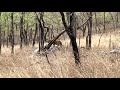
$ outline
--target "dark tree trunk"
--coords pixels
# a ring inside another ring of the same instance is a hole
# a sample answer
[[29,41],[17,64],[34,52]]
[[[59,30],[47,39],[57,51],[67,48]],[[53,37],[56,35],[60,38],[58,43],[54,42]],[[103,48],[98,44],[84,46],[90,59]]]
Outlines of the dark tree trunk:
[[25,23],[25,13],[24,11],[23,18],[23,35],[24,45],[26,45],[26,33],[25,26],[26,28]]
[[13,55],[14,51],[14,32],[13,19],[13,11],[11,14],[11,31],[12,37],[12,41],[11,46],[12,44],[12,50],[11,52]]
[[73,13],[72,17],[73,19],[71,23],[71,27],[73,30],[74,37],[76,38],[76,34],[77,26],[77,18],[75,13]]
[[91,11],[88,15],[89,17],[89,21],[87,22],[88,30],[88,34],[86,38],[86,48],[90,49],[91,47],[91,42],[92,30],[92,13]]
[[105,15],[106,13],[104,11],[104,34],[106,31],[106,27],[105,23],[106,19]]
[[5,44],[5,31],[3,31],[3,36],[2,34],[3,40],[3,48]]
[[11,29],[9,35],[9,40],[11,46],[12,40],[12,34]]
[[[39,23],[39,42],[40,40],[39,45],[39,53],[40,51],[40,50],[44,50],[44,28],[42,23],[43,17],[44,12],[40,13],[40,20],[37,14],[36,12],[36,16]],[[40,48],[40,46],[41,46],[41,47]]]
[[91,42],[92,30],[92,12],[90,12],[90,16],[89,23],[89,29],[88,33],[89,39],[89,48],[91,48]]
[[[9,41],[9,25],[7,25],[7,38],[6,43],[8,49]],[[8,20],[8,15],[7,17],[7,22]]]
[[8,48],[9,40],[9,25],[6,27],[8,27],[7,30],[7,46]]
[[[71,25],[72,31],[73,29],[73,34],[76,40],[76,35],[77,25],[76,18],[77,18],[75,13],[72,14],[72,22],[70,22],[70,16],[71,18],[70,12],[67,12],[66,15],[67,15],[68,25]],[[71,40],[70,42],[70,46],[72,44]]]
[[39,26],[38,24],[39,33],[38,37],[36,38],[38,38],[39,48],[38,52],[40,52],[41,48],[41,31],[40,24],[41,26],[41,21],[38,16],[36,12],[36,19],[38,20]]
[[[41,48],[43,51],[44,47],[44,29],[42,25],[42,22],[39,22],[40,34],[41,38],[40,42],[41,40]],[[43,18],[42,16],[41,18]]]
[[24,34],[25,38],[24,36],[25,44],[26,45],[28,45],[28,34],[27,36],[28,32],[27,33],[28,29],[28,24],[27,22],[26,29],[26,31],[24,27]]
[[41,49],[41,29],[39,24],[39,53]]
[[28,45],[27,36],[27,30],[24,30],[24,34],[25,38],[24,36],[25,44],[26,45]]
[[32,34],[33,36],[33,32],[31,27],[29,37],[29,43],[32,43],[33,38]]
[[65,20],[65,16],[63,12],[60,12],[60,13],[62,17],[62,21],[66,31],[71,41],[74,55],[75,59],[75,63],[78,64],[81,62],[79,60],[80,56],[79,58],[79,53],[76,41],[76,39],[73,32],[74,31],[72,26],[73,20],[73,18],[74,12],[70,12],[70,25],[68,27]]
[[22,49],[23,40],[24,36],[22,35],[24,35],[23,32],[23,18],[24,14],[23,16],[24,12],[22,12],[22,16],[20,20],[20,48]]
[[1,53],[1,34],[2,36],[1,31],[1,11],[0,14],[0,55]]
[[35,44],[36,38],[38,30],[38,24],[36,22],[35,28],[35,32],[33,40],[33,47]]

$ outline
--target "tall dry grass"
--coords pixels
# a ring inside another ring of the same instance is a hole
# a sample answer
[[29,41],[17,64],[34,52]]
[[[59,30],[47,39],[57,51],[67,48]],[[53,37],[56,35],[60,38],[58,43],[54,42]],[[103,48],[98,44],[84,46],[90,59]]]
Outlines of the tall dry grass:
[[[98,48],[99,39],[101,35],[102,34],[96,35],[95,34],[92,38],[92,49],[90,50],[84,49],[86,48],[80,48],[79,46],[80,54],[80,59],[81,63],[80,67],[75,66],[74,59],[71,48],[67,47],[69,44],[69,40],[63,40],[63,47],[59,50],[61,51],[57,50],[54,53],[52,52],[48,54],[50,65],[48,64],[45,56],[39,56],[33,55],[31,46],[27,47],[25,47],[21,50],[20,51],[19,46],[15,46],[15,53],[14,55],[10,54],[11,52],[11,48],[5,48],[7,47],[2,48],[2,53],[0,56],[0,77],[3,78],[114,78],[112,77],[116,78],[120,77],[120,55],[118,54],[110,54],[109,51],[113,48],[118,47],[120,46],[119,39],[120,37],[118,33],[114,33],[112,34],[111,35],[111,42],[110,40],[110,34],[104,34],[101,38],[99,47]],[[83,37],[81,40],[81,46],[85,46],[85,40]],[[111,43],[111,47],[109,46],[110,44]],[[77,42],[79,41],[77,38]]]

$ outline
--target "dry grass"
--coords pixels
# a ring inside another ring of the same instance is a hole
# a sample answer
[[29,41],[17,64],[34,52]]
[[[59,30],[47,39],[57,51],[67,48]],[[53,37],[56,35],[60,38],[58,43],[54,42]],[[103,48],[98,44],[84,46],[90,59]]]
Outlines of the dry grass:
[[[120,60],[119,55],[109,54],[109,48],[119,47],[120,41],[119,39],[120,37],[118,33],[115,33],[111,34],[111,46],[109,46],[110,44],[110,34],[105,34],[101,37],[101,41],[99,46],[98,48],[99,39],[101,35],[94,35],[92,38],[92,42],[93,42],[91,50],[87,50],[84,48],[80,48],[81,63],[80,67],[75,66],[74,59],[71,48],[64,48],[68,46],[69,42],[66,38],[66,41],[62,41],[64,46],[60,51],[55,51],[55,54],[53,53],[48,54],[49,60],[51,64],[50,65],[48,64],[45,56],[36,56],[32,54],[32,47],[24,47],[23,50],[20,50],[18,45],[15,48],[15,54],[13,55],[10,54],[10,48],[2,48],[2,53],[0,57],[0,77],[3,78],[114,78],[112,77],[116,78],[120,77]],[[81,46],[85,46],[85,38],[81,39]]]
[[79,73],[79,71],[75,68],[73,58],[70,57],[73,57],[69,55],[71,55],[71,53],[65,54],[67,52],[56,51],[56,56],[52,53],[48,55],[50,63],[51,63],[50,65],[48,64],[45,56],[38,56],[32,55],[31,50],[31,48],[24,48],[24,50],[20,51],[22,50],[17,50],[15,54],[14,55],[8,54],[2,54],[0,57],[0,77],[4,77],[4,78],[8,77],[23,78],[54,78],[61,77],[59,78],[68,77],[82,77]]

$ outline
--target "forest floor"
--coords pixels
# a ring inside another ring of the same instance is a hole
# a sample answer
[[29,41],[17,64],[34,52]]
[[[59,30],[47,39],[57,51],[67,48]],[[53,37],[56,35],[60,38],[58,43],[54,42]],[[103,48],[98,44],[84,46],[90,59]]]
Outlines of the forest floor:
[[[68,47],[69,45],[69,41],[68,39],[62,40],[63,46],[60,50],[57,50],[53,53],[49,53],[48,56],[50,63],[49,65],[47,62],[47,60],[45,56],[37,56],[33,55],[32,47],[31,46],[27,47],[25,47],[21,50],[20,51],[19,46],[15,46],[15,53],[13,56],[11,53],[11,48],[3,47],[2,48],[2,53],[0,57],[0,78],[116,78],[120,77],[120,55],[118,54],[113,54],[109,53],[113,48],[117,48],[120,47],[120,37],[119,32],[113,32],[115,33],[101,34],[97,34],[92,36],[92,49],[90,50],[88,50],[84,48],[80,48],[81,47],[85,47],[85,38],[81,38],[80,44],[81,42],[81,44],[79,48],[80,53],[80,59],[81,63],[80,67],[75,66],[74,59],[72,52],[72,48]],[[77,40],[77,44],[79,42],[78,38]],[[100,40],[100,45],[99,43]]]

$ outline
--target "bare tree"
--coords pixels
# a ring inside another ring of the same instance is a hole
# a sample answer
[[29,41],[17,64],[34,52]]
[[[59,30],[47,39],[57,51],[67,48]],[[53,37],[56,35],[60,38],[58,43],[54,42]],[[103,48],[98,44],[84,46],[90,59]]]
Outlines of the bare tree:
[[[67,20],[68,22],[68,26],[70,26],[70,24],[73,31],[73,34],[76,40],[76,36],[77,24],[77,19],[76,21],[77,18],[75,13],[73,13],[72,18],[72,22],[70,22],[70,12],[66,12]],[[71,40],[70,42],[70,46],[72,44]]]
[[90,49],[91,47],[91,42],[92,30],[92,13],[91,11],[88,15],[89,17],[89,21],[87,22],[88,28],[88,33],[86,39],[86,48]]
[[90,12],[90,15],[89,26],[90,24],[88,33],[89,37],[89,48],[91,48],[91,42],[92,30],[92,12]]
[[44,13],[45,12],[41,12],[40,14],[39,12],[40,18],[38,16],[36,12],[36,16],[39,23],[39,53],[40,51],[40,50],[44,50],[44,28],[42,22],[43,17]]
[[60,12],[60,13],[62,17],[62,21],[66,31],[71,41],[74,55],[75,59],[75,63],[78,64],[80,63],[79,57],[80,59],[78,49],[75,37],[73,31],[74,31],[72,27],[73,20],[74,12],[70,12],[70,25],[69,26],[67,25],[65,20],[65,16],[63,12]]

